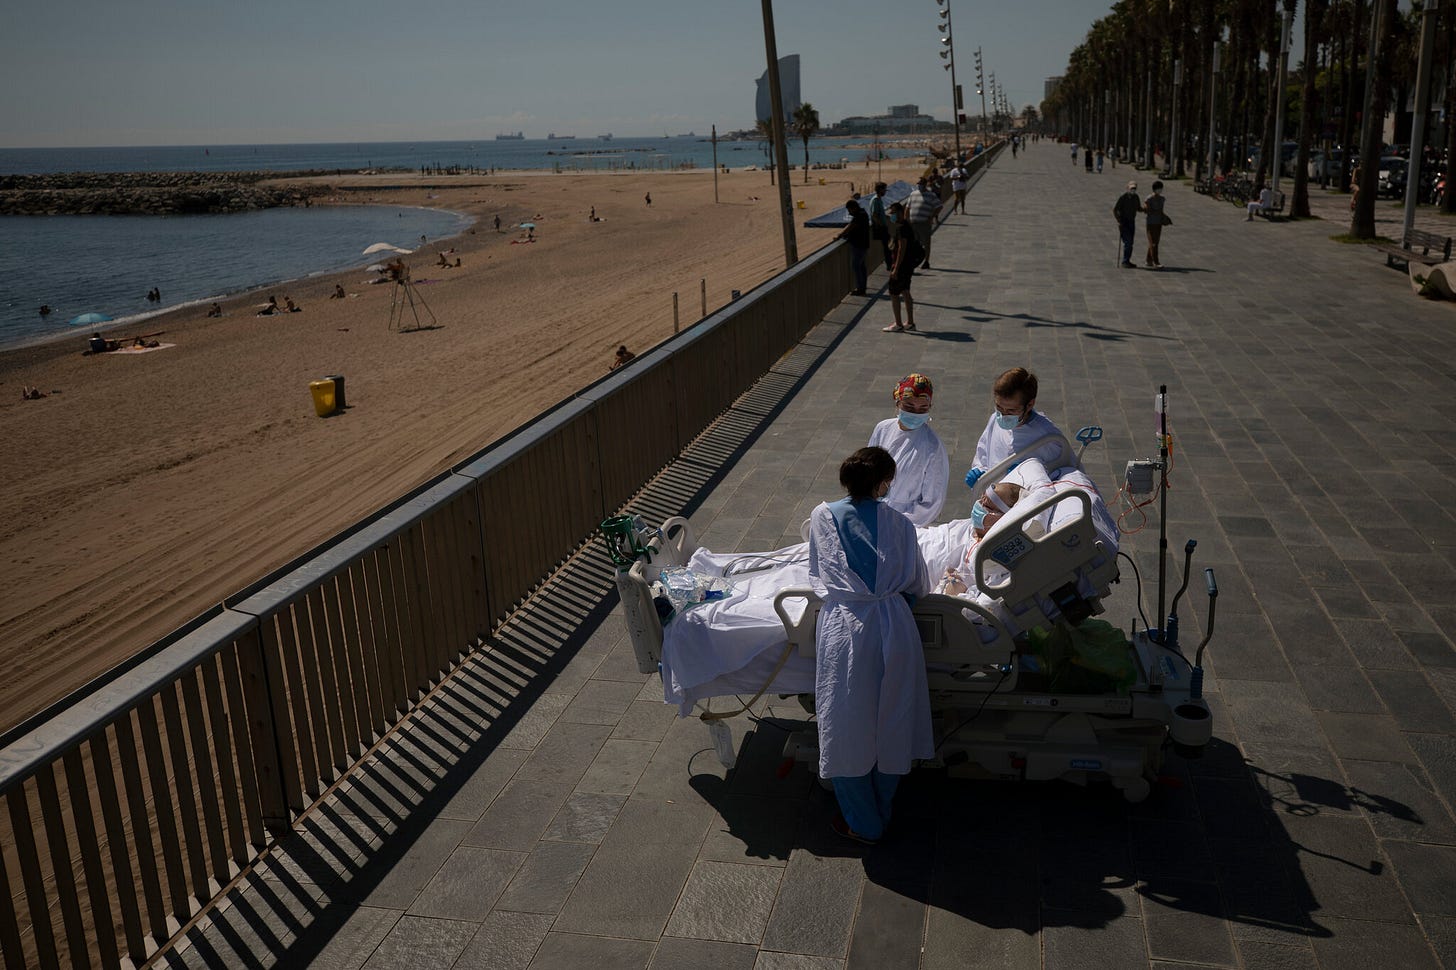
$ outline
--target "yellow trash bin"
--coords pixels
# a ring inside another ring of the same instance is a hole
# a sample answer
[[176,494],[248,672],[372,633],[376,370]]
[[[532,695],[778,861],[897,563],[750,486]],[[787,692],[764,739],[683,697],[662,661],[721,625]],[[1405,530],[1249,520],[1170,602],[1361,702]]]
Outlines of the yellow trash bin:
[[826,179],[822,177],[818,179],[818,185],[822,186],[826,185]]
[[806,206],[806,200],[798,200],[796,203],[796,207],[799,209],[804,209]]
[[336,411],[336,401],[335,382],[330,379],[312,381],[309,386],[316,412],[319,417],[327,417]]

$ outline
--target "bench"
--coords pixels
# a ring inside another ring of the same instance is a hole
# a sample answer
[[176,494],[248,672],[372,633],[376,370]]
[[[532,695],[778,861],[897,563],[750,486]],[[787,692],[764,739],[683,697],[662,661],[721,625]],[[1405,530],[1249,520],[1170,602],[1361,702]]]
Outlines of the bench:
[[1434,265],[1451,260],[1453,239],[1413,228],[1406,230],[1402,243],[1399,247],[1380,243],[1372,244],[1377,249],[1385,253],[1387,258],[1387,266],[1395,266],[1395,259],[1406,263],[1417,262],[1427,265]]
[[1266,208],[1261,207],[1255,210],[1255,214],[1268,218],[1272,218],[1276,214],[1284,213],[1286,198],[1285,194],[1281,191],[1276,191],[1271,193],[1270,205]]

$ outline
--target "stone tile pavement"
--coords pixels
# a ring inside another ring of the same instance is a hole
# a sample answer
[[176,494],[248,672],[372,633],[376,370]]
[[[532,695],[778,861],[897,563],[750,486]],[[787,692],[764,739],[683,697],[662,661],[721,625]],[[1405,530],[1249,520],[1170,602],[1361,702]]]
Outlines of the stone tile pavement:
[[[935,238],[935,269],[915,279],[917,334],[881,334],[890,312],[885,298],[849,298],[636,502],[649,518],[687,511],[705,545],[721,550],[771,548],[791,539],[815,502],[837,496],[836,465],[889,410],[892,381],[915,369],[936,379],[935,425],[963,470],[989,410],[989,382],[1005,367],[1025,363],[1041,376],[1040,407],[1066,429],[1097,422],[1107,432],[1085,463],[1110,497],[1127,458],[1151,454],[1155,386],[1168,384],[1176,453],[1168,515],[1172,546],[1199,539],[1195,568],[1215,567],[1222,594],[1208,659],[1216,738],[1202,761],[1171,760],[1151,800],[1129,807],[1107,788],[962,782],[922,769],[904,783],[888,839],[873,849],[839,843],[826,829],[833,801],[802,768],[778,776],[783,731],[800,723],[798,706],[774,701],[755,718],[734,720],[738,767],[721,769],[703,727],[662,704],[659,683],[637,672],[599,550],[586,550],[258,865],[164,962],[184,966],[836,970],[840,968],[1103,967],[1456,968],[1456,534],[1451,477],[1456,470],[1456,307],[1421,302],[1377,254],[1329,242],[1327,222],[1245,223],[1242,212],[1171,184],[1160,271],[1117,269],[1111,205],[1133,169],[1087,175],[1055,144],[998,161]],[[1147,583],[1158,568],[1155,524],[1123,541]],[[1124,626],[1138,611],[1136,588],[1125,579],[1109,602],[1108,618]],[[1181,607],[1186,639],[1199,636],[1207,604],[1196,594]],[[954,484],[945,517],[964,514],[963,492]]]

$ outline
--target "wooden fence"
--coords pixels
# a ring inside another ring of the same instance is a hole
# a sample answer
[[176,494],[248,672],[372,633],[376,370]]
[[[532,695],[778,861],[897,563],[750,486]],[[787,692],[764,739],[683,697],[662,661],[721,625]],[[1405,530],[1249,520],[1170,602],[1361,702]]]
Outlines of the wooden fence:
[[84,690],[0,749],[0,950],[5,968],[117,965],[124,957],[140,964],[153,955],[473,650],[612,514],[722,413],[837,303],[852,286],[844,244],[823,249],[387,509],[224,604],[123,671]]
[[[399,501],[250,588],[13,734],[0,752],[0,953],[6,970],[141,963],[150,958],[360,758],[599,528],[842,300],[852,285],[845,245],[823,249]],[[995,156],[995,148],[972,162],[977,170]]]

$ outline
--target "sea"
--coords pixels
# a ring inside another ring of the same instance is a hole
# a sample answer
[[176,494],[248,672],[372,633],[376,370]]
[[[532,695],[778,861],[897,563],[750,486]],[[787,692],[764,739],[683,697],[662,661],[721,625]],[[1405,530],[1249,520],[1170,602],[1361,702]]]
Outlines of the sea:
[[[264,286],[282,289],[291,281],[373,263],[361,250],[378,241],[408,248],[465,231],[470,218],[450,211],[384,205],[287,208],[216,215],[170,215],[0,216],[0,348],[12,348],[80,333],[67,322],[80,314],[101,313],[113,319],[105,327],[128,329],[177,305],[200,304]],[[303,171],[447,171],[536,170],[570,172],[711,169],[715,159],[712,141],[692,134],[654,138],[607,138],[595,134],[572,138],[427,142],[0,149],[0,176],[68,172]],[[809,141],[810,162],[861,164],[880,148],[867,138],[822,138]],[[719,141],[716,162],[734,168],[768,164],[767,144],[753,141]],[[789,145],[790,162],[803,161],[802,142]],[[885,148],[885,158],[915,154],[909,150]],[[147,292],[160,290],[161,303],[146,301]]]

